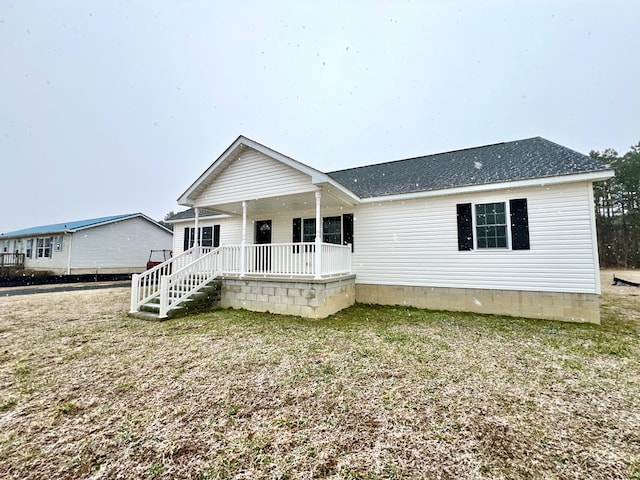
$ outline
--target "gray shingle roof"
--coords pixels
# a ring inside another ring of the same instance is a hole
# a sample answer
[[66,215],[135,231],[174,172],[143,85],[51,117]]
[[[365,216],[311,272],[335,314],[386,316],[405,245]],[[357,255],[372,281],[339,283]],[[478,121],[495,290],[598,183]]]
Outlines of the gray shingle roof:
[[[179,212],[170,217],[166,219],[167,222],[171,222],[179,220],[194,219],[195,217],[195,209],[191,208],[186,210]],[[220,215],[220,213],[214,211],[203,209],[201,207],[199,214],[199,218],[209,217],[211,216]]]
[[540,137],[526,139],[460,150],[331,172],[327,174],[362,198],[445,189],[476,185],[481,185],[609,170],[608,166],[595,159],[552,142]]

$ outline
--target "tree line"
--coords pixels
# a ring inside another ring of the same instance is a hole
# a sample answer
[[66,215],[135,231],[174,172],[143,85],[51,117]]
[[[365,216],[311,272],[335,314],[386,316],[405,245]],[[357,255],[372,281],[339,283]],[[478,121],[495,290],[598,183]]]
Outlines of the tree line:
[[607,149],[601,152],[595,151],[590,152],[590,156],[610,165],[615,171],[615,176],[605,182],[598,182],[594,184],[594,194],[600,263],[601,267],[635,268],[640,267],[640,142],[623,155],[619,155],[614,149]]

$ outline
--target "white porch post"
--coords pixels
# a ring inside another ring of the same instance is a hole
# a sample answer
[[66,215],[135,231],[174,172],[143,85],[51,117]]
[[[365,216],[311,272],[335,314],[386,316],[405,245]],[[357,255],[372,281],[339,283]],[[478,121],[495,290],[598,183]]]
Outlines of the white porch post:
[[195,218],[194,239],[194,247],[198,247],[196,251],[196,255],[198,258],[200,254],[200,250],[199,248],[200,244],[199,225],[199,217],[200,209],[197,207],[194,208],[195,212]]
[[315,191],[316,207],[316,224],[315,247],[315,278],[320,280],[322,273],[322,235],[321,212],[320,208],[321,206],[321,191]]
[[241,240],[240,261],[240,277],[244,277],[246,270],[246,234],[247,212],[247,205],[246,201],[242,201],[242,236]]

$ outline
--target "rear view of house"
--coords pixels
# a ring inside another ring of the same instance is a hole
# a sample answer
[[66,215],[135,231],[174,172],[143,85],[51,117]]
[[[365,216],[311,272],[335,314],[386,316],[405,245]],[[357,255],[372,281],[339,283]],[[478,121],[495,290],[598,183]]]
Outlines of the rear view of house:
[[2,256],[27,269],[53,272],[57,274],[107,274],[144,272],[151,249],[171,249],[172,235],[170,230],[141,213],[133,213],[41,226],[0,234],[0,243]]
[[[153,297],[166,297],[158,311],[164,317],[200,287],[183,288],[182,272],[192,269],[187,284],[221,282],[221,305],[317,318],[329,315],[355,302],[409,305],[417,307],[599,323],[599,271],[592,188],[593,182],[610,178],[614,172],[596,160],[539,137],[325,173],[316,170],[241,135],[180,197],[177,203],[191,208],[173,217],[175,264],[136,280],[132,300],[132,313]],[[164,290],[152,286],[164,282]]]

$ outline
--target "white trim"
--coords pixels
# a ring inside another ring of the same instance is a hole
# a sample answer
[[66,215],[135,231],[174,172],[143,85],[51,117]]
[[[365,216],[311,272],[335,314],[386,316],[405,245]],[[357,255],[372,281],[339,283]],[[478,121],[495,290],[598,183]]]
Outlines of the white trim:
[[197,206],[194,210],[195,214],[194,233],[195,238],[194,239],[194,246],[200,247],[200,242],[199,221],[199,209]]
[[[596,288],[596,293],[601,295],[601,278],[599,270],[599,257],[598,244],[596,223],[595,214],[594,208],[591,209],[590,218],[591,228],[593,243],[593,263],[595,272]],[[589,191],[589,204],[593,206],[595,205],[593,187]]]
[[328,175],[282,154],[248,138],[240,135],[211,165],[177,200],[178,204],[186,206],[191,206],[195,205],[194,199],[190,198],[209,177],[219,168],[223,166],[236,150],[244,146],[252,149],[267,156],[311,177],[311,184],[315,185],[327,183],[349,197],[354,201],[359,201],[359,197],[341,184],[333,179]]
[[322,222],[321,211],[321,192],[316,190],[315,195],[316,225],[315,226],[315,278],[320,279],[322,275],[322,227],[321,220]]
[[[231,218],[233,215],[223,214],[218,214],[214,215],[202,216],[202,212],[200,215],[200,222],[204,222],[210,220],[216,220],[226,218]],[[174,220],[166,220],[166,223],[175,224],[189,222],[193,222],[195,217],[185,218]]]
[[240,278],[244,277],[246,270],[246,238],[247,216],[247,202],[243,200],[242,205],[242,233],[241,240],[240,263]]
[[364,204],[368,203],[385,202],[399,200],[406,200],[472,193],[497,190],[544,186],[545,185],[555,185],[564,183],[585,182],[592,182],[606,180],[614,176],[614,170],[607,170],[598,172],[547,177],[516,181],[479,185],[475,185],[436,190],[416,192],[363,198],[359,201]]
[[[491,199],[486,201],[484,200],[477,202],[471,202],[472,208],[472,223],[474,247],[472,251],[479,252],[511,251],[512,251],[512,244],[510,223],[510,201],[502,199]],[[478,234],[476,221],[477,217],[476,209],[477,205],[484,204],[491,204],[494,203],[503,203],[505,206],[505,230],[507,242],[507,247],[490,247],[478,248]]]

